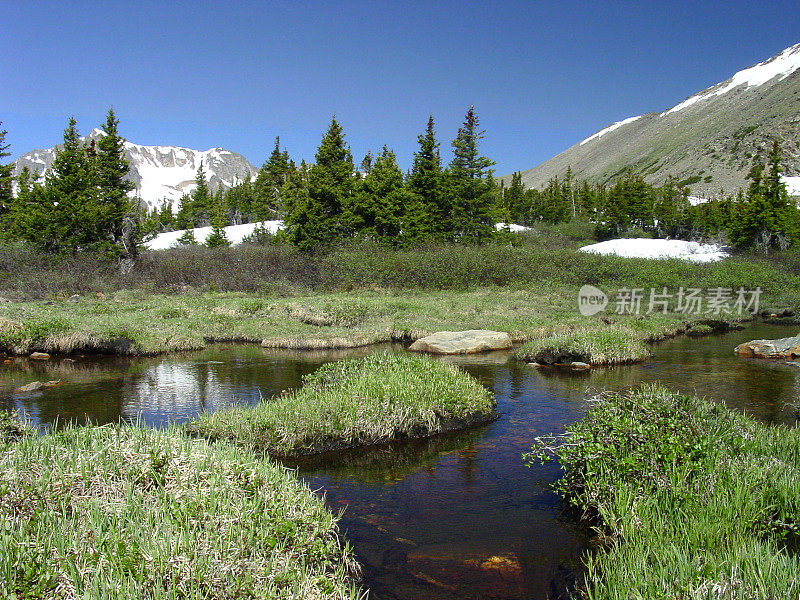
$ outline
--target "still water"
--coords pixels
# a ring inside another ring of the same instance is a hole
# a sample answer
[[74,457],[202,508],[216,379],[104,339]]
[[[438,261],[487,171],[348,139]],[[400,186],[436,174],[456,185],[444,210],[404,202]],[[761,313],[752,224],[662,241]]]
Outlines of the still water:
[[[488,425],[445,436],[329,455],[293,466],[334,511],[344,510],[340,525],[359,556],[372,599],[422,598],[441,599],[491,598],[538,599],[563,597],[580,573],[580,555],[592,543],[548,485],[560,475],[556,464],[526,468],[521,457],[538,435],[562,432],[565,425],[579,419],[587,408],[587,390],[617,389],[645,382],[660,382],[674,389],[714,398],[765,422],[795,424],[795,412],[787,405],[800,397],[800,365],[738,358],[731,353],[734,345],[754,338],[778,338],[797,334],[797,328],[761,325],[741,331],[697,339],[679,337],[656,346],[654,359],[638,365],[581,371],[533,368],[510,359],[507,353],[447,359],[458,364],[495,392],[501,417]],[[404,351],[400,345],[377,346],[346,352],[299,352],[267,350],[255,346],[221,345],[199,352],[140,359],[77,357],[40,362],[14,359],[0,369],[0,407],[22,409],[34,422],[46,425],[69,421],[103,424],[123,419],[158,427],[187,420],[204,410],[216,410],[230,404],[251,404],[300,385],[302,376],[328,361],[381,350]],[[61,381],[54,387],[27,393],[14,390],[33,381]]]

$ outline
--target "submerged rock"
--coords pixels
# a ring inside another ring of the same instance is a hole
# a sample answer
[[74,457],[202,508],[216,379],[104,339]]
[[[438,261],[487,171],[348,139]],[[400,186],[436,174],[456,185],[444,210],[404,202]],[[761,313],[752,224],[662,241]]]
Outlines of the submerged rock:
[[468,330],[458,332],[442,331],[417,340],[409,347],[409,351],[420,352],[425,352],[437,354],[467,354],[512,348],[512,341],[509,333],[485,330]]
[[39,381],[35,381],[20,387],[16,389],[16,392],[29,392],[41,390],[45,384]]
[[738,345],[734,351],[739,356],[760,358],[779,359],[792,359],[800,357],[800,336],[771,340],[754,340]]
[[17,392],[27,392],[40,391],[38,390],[54,387],[60,384],[62,380],[52,380],[47,382],[35,381],[20,387],[15,390]]

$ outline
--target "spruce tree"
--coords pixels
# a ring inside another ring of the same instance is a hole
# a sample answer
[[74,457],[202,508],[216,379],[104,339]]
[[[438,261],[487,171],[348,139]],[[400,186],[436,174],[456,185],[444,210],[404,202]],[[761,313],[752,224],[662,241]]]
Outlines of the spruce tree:
[[345,143],[342,128],[334,117],[319,147],[315,157],[316,162],[309,170],[307,188],[306,192],[298,195],[292,202],[292,209],[286,216],[286,238],[303,251],[311,251],[328,247],[354,234],[353,214],[350,209],[356,178],[352,155]]
[[397,164],[394,153],[385,146],[372,164],[368,174],[359,182],[351,208],[353,215],[353,226],[360,236],[392,245],[399,245],[401,241],[399,237],[403,227],[402,217],[405,200],[403,173]]
[[281,190],[294,166],[287,151],[280,149],[280,138],[276,136],[273,150],[269,157],[262,166],[254,184],[254,216],[256,220],[271,220],[279,217],[284,211]]
[[29,241],[37,247],[46,251],[65,253],[74,253],[95,241],[96,231],[93,221],[96,212],[98,193],[94,160],[80,139],[74,118],[70,118],[68,125],[64,132],[63,145],[57,152],[50,170],[46,175],[44,187],[38,198],[37,222],[35,226],[36,234],[29,232],[30,237]]
[[508,219],[515,223],[521,224],[525,224],[526,216],[526,201],[525,190],[520,171],[512,174],[511,182],[508,188],[504,190],[503,197],[504,206]]
[[479,154],[478,142],[485,137],[485,131],[479,130],[479,122],[472,105],[466,115],[465,120],[452,144],[454,155],[448,169],[448,193],[451,194],[453,230],[452,240],[470,243],[483,243],[490,238],[494,230],[491,217],[492,208],[496,199],[495,188],[489,168],[495,163]]
[[190,220],[193,227],[205,226],[210,224],[213,198],[209,188],[204,168],[201,160],[195,178],[195,189],[191,194],[191,211]]
[[422,241],[432,235],[443,238],[452,232],[452,221],[451,208],[448,202],[449,198],[444,192],[443,174],[440,155],[440,145],[436,138],[433,116],[429,116],[425,133],[418,136],[419,150],[415,152],[412,166],[407,183],[407,188],[410,194],[403,231],[409,242]]
[[211,223],[212,231],[205,242],[206,246],[211,248],[224,246],[225,247],[230,246],[230,242],[227,238],[224,229],[227,223],[226,208],[224,201],[224,196],[222,193],[214,194],[212,201],[213,205],[211,211]]
[[[3,164],[3,158],[10,156],[9,150],[10,145],[5,143],[5,138],[7,131],[0,129],[0,221],[11,210],[12,196],[12,164]],[[0,122],[1,127],[3,122]]]
[[109,246],[109,251],[119,253],[129,257],[135,256],[137,240],[126,238],[125,233],[125,221],[133,218],[133,204],[128,195],[135,188],[135,184],[127,179],[129,172],[130,164],[125,156],[124,141],[119,135],[118,130],[119,121],[115,116],[113,109],[109,109],[106,120],[102,128],[104,134],[97,142],[97,149],[95,163],[99,194],[96,221],[101,232],[97,243]]
[[190,228],[185,230],[183,234],[177,239],[178,244],[183,245],[197,245],[197,241],[192,228]]
[[782,150],[775,139],[768,157],[768,169],[765,177],[763,163],[757,158],[747,176],[750,181],[746,195],[737,202],[731,216],[728,235],[733,245],[740,248],[745,248],[754,246],[766,253],[775,248],[784,249],[796,242],[800,235],[800,218],[797,207],[790,201],[785,184],[781,177],[782,167]]

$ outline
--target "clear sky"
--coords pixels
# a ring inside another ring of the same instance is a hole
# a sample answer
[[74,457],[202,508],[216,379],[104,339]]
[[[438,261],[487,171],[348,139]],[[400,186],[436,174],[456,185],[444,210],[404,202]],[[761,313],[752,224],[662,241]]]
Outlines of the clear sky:
[[429,114],[434,116],[445,159],[450,159],[450,143],[469,105],[473,103],[486,134],[482,153],[496,161],[498,175],[533,167],[613,121],[651,111],[660,111],[713,84],[800,41],[800,1],[758,1],[508,2],[336,2],[152,1],[122,2],[0,0],[0,119],[14,158],[29,150],[58,144],[70,114],[76,117],[82,135],[101,123],[109,106],[115,107],[123,137],[138,144],[183,146],[203,150],[218,146],[243,154],[258,167],[266,158],[277,134],[294,159],[311,160],[333,113],[342,124],[356,161],[385,144],[395,150],[402,168],[407,168]]

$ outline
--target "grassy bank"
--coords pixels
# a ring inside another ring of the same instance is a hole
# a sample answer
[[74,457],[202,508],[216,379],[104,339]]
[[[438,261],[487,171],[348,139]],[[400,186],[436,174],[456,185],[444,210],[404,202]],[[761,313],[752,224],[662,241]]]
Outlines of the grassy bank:
[[232,447],[188,439],[179,432],[108,426],[73,428],[45,436],[5,437],[0,443],[0,514],[4,525],[0,537],[0,586],[7,597],[22,598],[149,599],[320,598],[343,599],[361,597],[352,579],[359,572],[350,549],[340,541],[335,518],[313,494],[284,469]]
[[[550,338],[522,352],[588,350],[622,361],[639,357],[642,343],[681,331],[689,320],[708,316],[646,314],[646,300],[639,315],[614,314],[615,291],[623,288],[668,289],[674,294],[680,288],[762,288],[761,308],[776,312],[800,306],[800,276],[792,259],[736,258],[707,265],[588,255],[563,246],[553,247],[549,237],[539,245],[470,247],[447,246],[416,250],[394,251],[367,247],[341,249],[323,256],[306,256],[284,247],[246,247],[222,250],[188,249],[144,254],[130,275],[122,275],[110,266],[83,264],[87,257],[61,258],[34,256],[16,251],[0,251],[0,295],[11,301],[0,303],[0,352],[23,354],[30,352],[148,354],[201,348],[211,341],[259,342],[266,346],[302,349],[352,347],[393,340],[411,340],[439,330],[487,329],[505,331],[517,342]],[[602,287],[612,301],[605,313],[583,318],[577,311],[577,292],[584,283]],[[612,324],[631,347],[609,348],[598,342],[597,335]]]
[[421,356],[381,353],[362,358],[329,363],[305,377],[303,388],[250,408],[235,408],[205,414],[185,426],[188,432],[216,439],[225,439],[263,450],[275,456],[289,456],[315,453],[337,448],[378,443],[405,437],[421,437],[492,418],[495,404],[490,392],[456,367]]
[[800,593],[800,558],[796,552],[800,536],[800,430],[762,425],[723,407],[694,397],[675,394],[659,387],[647,387],[628,393],[618,393],[599,398],[585,419],[569,427],[563,438],[541,439],[531,458],[540,459],[555,455],[566,470],[558,489],[587,516],[597,520],[599,549],[587,557],[586,597],[593,599],[760,599],[797,598]]

